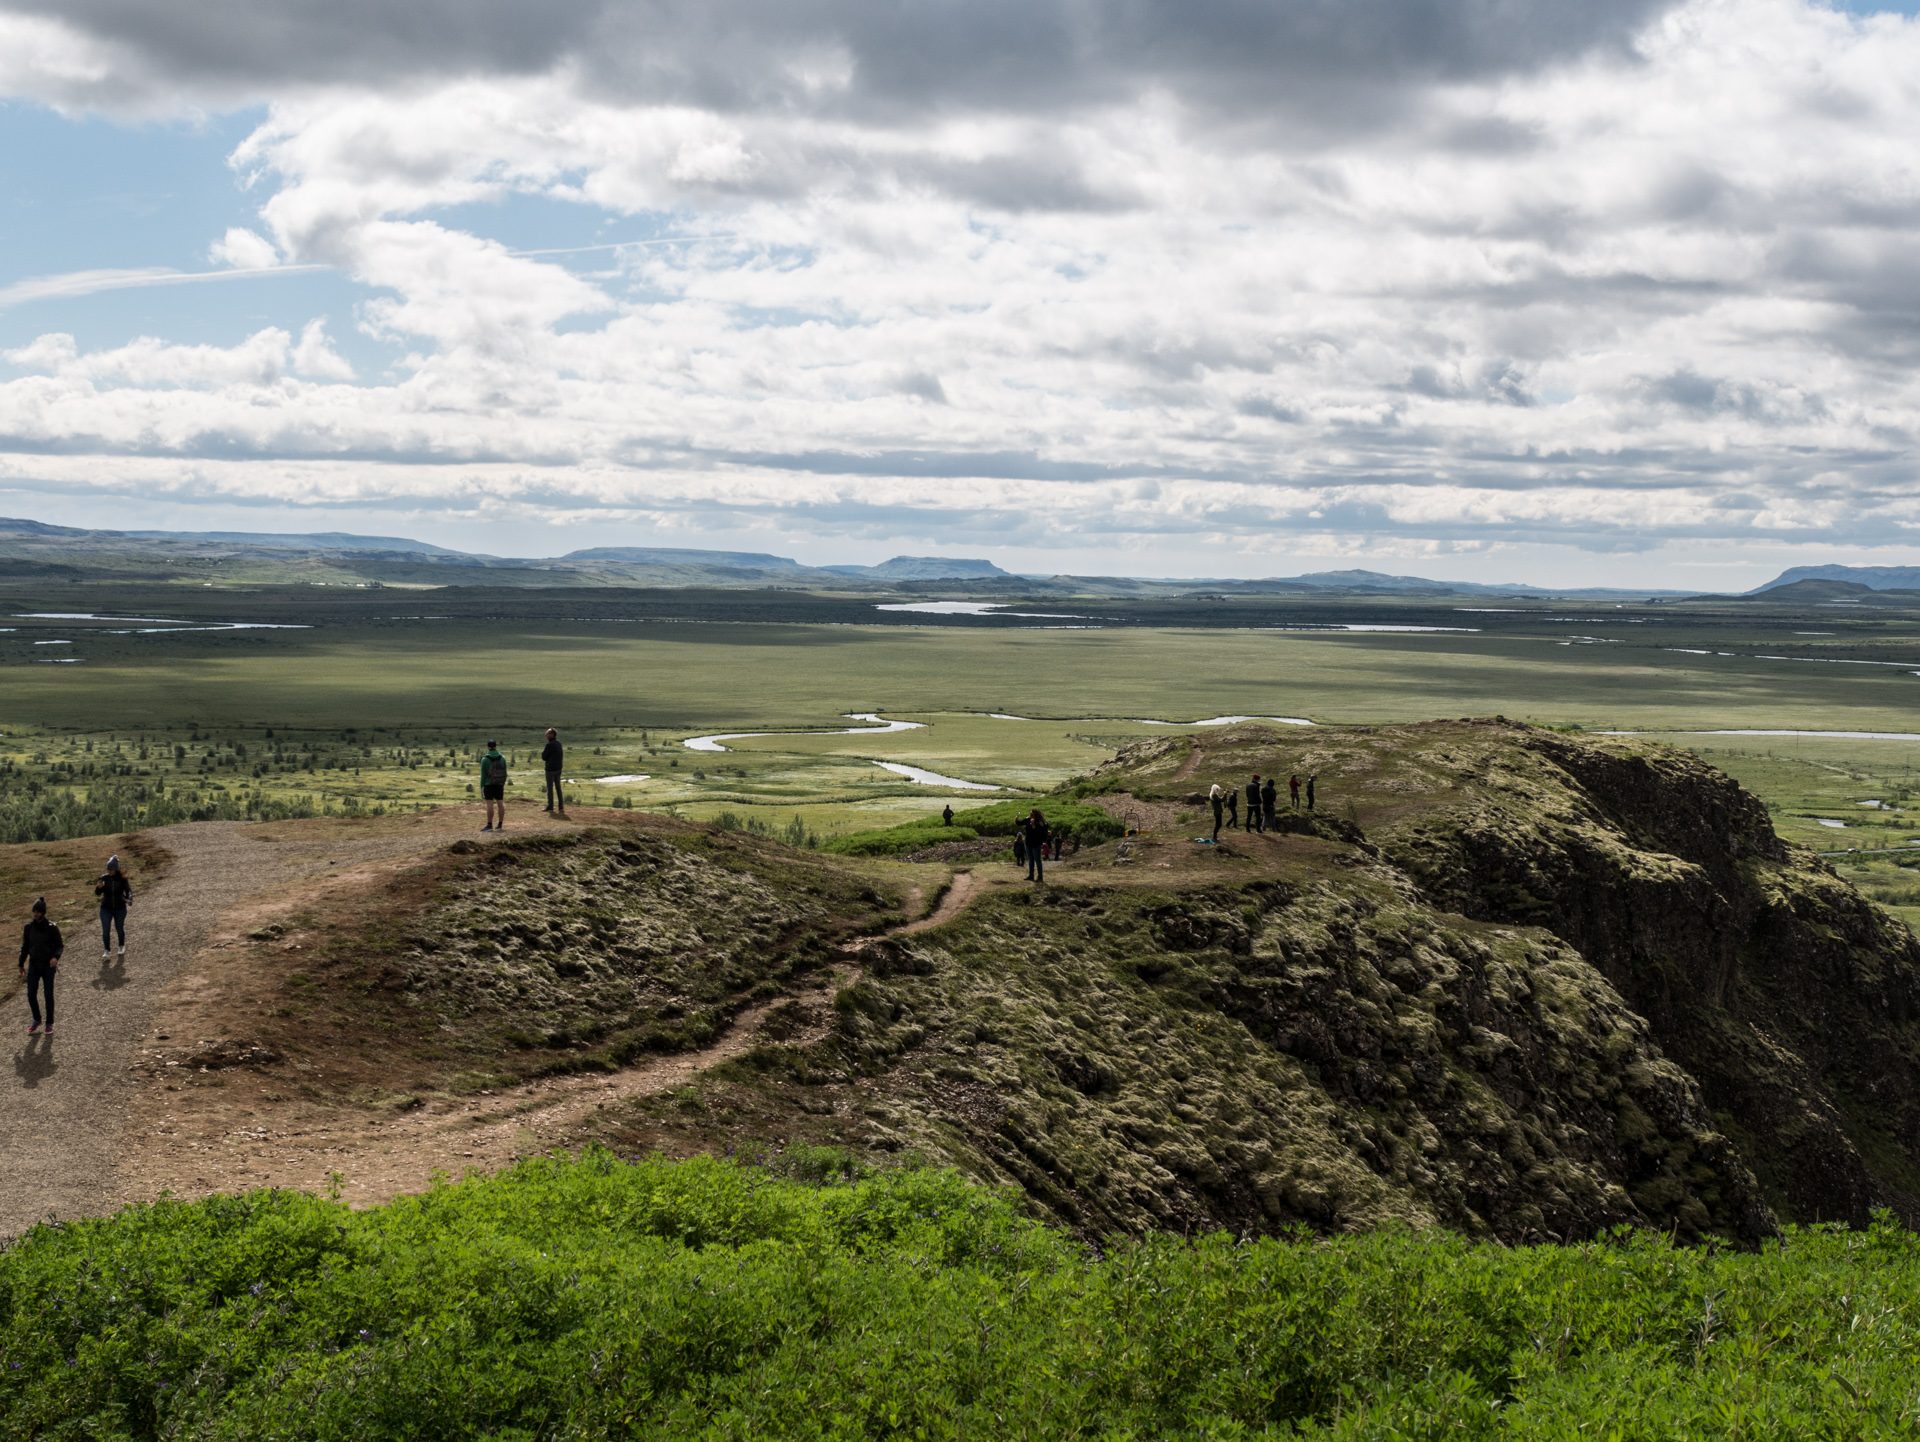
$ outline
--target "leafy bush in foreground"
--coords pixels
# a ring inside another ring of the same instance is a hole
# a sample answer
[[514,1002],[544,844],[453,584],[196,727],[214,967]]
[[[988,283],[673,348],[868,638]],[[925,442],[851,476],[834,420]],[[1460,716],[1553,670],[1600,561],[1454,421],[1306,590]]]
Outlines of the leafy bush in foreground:
[[1055,798],[1003,802],[956,812],[953,827],[943,827],[937,818],[909,822],[887,829],[847,834],[825,842],[823,849],[833,853],[866,856],[902,855],[948,841],[976,839],[980,837],[1010,837],[1036,804],[1055,833],[1078,840],[1082,845],[1094,845],[1124,834],[1124,826],[1101,808]]
[[1761,1254],[1674,1249],[1645,1234],[1577,1248],[1498,1249],[1406,1230],[1328,1241],[1155,1240],[1093,1259],[950,1174],[915,1170],[819,1189],[716,1161],[623,1164],[601,1152],[574,1162],[540,1161],[367,1212],[289,1192],[132,1208],[113,1219],[36,1228],[0,1258],[0,1429],[8,1438],[1096,1438],[1909,1437],[1920,1423],[1920,1243],[1887,1221],[1866,1234],[1799,1230]]

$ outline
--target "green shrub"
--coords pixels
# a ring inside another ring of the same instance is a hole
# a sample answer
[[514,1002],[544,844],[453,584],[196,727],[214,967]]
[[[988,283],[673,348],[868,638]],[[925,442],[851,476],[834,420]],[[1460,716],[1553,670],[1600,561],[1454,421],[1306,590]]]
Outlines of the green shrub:
[[[1912,1436],[1920,1326],[1920,1240],[1883,1218],[1869,1233],[1796,1229],[1761,1253],[1674,1249],[1656,1235],[1619,1235],[1588,1246],[1505,1248],[1409,1229],[1330,1239],[1152,1238],[1094,1255],[1018,1216],[1010,1199],[937,1170],[899,1170],[821,1187],[710,1159],[629,1164],[592,1152],[578,1161],[541,1160],[363,1212],[290,1191],[133,1207],[111,1219],[35,1227],[0,1257],[0,1436],[61,1439],[847,1438],[1751,1438]],[[811,1155],[802,1169],[844,1178],[850,1160]]]
[[937,821],[928,823],[912,823],[884,830],[853,833],[831,838],[822,843],[821,849],[831,853],[856,856],[895,856],[925,849],[944,842],[977,840],[980,833],[970,827],[944,826]]
[[[944,841],[976,839],[980,837],[1009,837],[1037,804],[1023,799],[955,812],[953,827],[943,827],[937,818],[906,823],[887,829],[847,834],[823,843],[826,851],[859,856],[894,856],[921,850]],[[1124,826],[1100,808],[1051,798],[1037,803],[1053,831],[1087,846],[1124,835]]]

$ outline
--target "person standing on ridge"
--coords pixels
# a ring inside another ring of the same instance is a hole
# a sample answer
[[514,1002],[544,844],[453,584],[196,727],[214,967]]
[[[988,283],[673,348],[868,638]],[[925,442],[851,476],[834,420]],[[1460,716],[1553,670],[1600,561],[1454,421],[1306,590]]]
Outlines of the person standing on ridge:
[[1211,787],[1208,797],[1213,816],[1213,826],[1212,839],[1216,844],[1222,824],[1225,803],[1222,788],[1218,783],[1214,783]]
[[117,929],[120,957],[126,955],[125,920],[132,889],[123,873],[118,855],[108,858],[105,872],[95,881],[94,892],[99,901],[99,913],[103,946],[102,961],[109,961],[112,955],[112,933]]
[[1297,811],[1300,805],[1301,793],[1301,783],[1297,774],[1292,774],[1289,780],[1290,799],[1292,808]]
[[541,753],[544,769],[546,788],[546,812],[552,813],[558,810],[558,814],[565,815],[562,775],[564,752],[555,728],[548,728],[544,747]]
[[1261,790],[1261,799],[1264,830],[1274,830],[1276,819],[1277,790],[1274,778],[1268,777]]
[[1039,808],[1034,808],[1025,823],[1026,854],[1028,862],[1028,880],[1038,883],[1044,882],[1044,849],[1050,835],[1050,829]]
[[949,803],[943,807],[942,816],[942,823],[944,827],[951,828],[953,824],[954,811]]
[[24,973],[32,1021],[29,1036],[43,1031],[40,992],[45,991],[45,1032],[50,1034],[54,1028],[54,976],[64,949],[64,941],[58,926],[47,919],[47,905],[43,896],[32,903],[31,919],[24,928],[18,968]]
[[1315,796],[1316,774],[1310,774],[1306,783],[1306,798],[1307,808],[1311,813],[1315,808]]
[[1261,804],[1260,777],[1256,773],[1245,787],[1244,792],[1247,809],[1245,828],[1249,835],[1261,830]]
[[[482,831],[504,829],[505,817],[504,794],[508,771],[507,762],[497,748],[497,742],[489,739],[488,748],[480,762],[481,792],[486,805],[486,823]],[[498,818],[496,826],[496,809]]]

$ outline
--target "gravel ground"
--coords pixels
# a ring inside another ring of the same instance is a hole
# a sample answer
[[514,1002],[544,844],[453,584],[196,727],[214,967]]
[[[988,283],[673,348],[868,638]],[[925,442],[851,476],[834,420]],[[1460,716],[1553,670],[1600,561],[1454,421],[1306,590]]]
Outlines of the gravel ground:
[[[135,897],[127,918],[128,955],[100,962],[95,923],[65,929],[66,953],[56,979],[57,1026],[53,1035],[29,1036],[24,996],[10,1007],[6,1023],[14,1028],[13,1073],[5,1108],[7,1146],[0,1156],[0,1237],[16,1235],[38,1221],[110,1212],[119,1204],[115,1180],[132,1088],[128,1075],[129,1057],[148,1032],[161,991],[203,948],[223,911],[259,893],[342,867],[425,849],[472,831],[460,810],[447,815],[447,824],[406,833],[279,843],[258,839],[250,824],[205,822],[159,828],[148,833],[175,857],[168,875]],[[572,827],[521,824],[516,834]]]

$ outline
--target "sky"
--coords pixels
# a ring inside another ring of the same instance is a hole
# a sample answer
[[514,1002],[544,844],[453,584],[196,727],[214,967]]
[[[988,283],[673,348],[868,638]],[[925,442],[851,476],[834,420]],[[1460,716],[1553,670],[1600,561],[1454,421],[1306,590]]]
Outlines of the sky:
[[1912,9],[1781,0],[577,0],[0,0],[0,515],[115,529],[358,531],[522,557],[623,543],[765,551],[817,564],[917,555],[984,556],[1018,572],[1252,577],[1354,567],[1465,580],[1737,590],[1799,563],[1920,563],[1920,25]]

